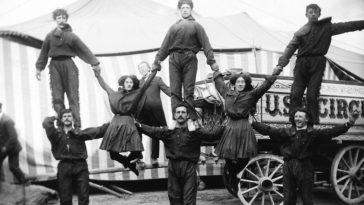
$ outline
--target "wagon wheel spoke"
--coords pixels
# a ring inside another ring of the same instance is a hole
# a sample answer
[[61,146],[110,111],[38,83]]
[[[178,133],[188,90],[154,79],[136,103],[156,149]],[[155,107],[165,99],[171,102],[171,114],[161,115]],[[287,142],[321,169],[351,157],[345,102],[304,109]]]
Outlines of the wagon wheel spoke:
[[349,191],[348,189],[349,194],[348,198],[351,199],[351,192],[353,189],[353,183],[354,182],[350,181],[349,186]]
[[356,167],[358,160],[360,149],[357,149],[354,160],[354,164]]
[[283,198],[283,195],[276,190],[274,188],[273,191],[274,192],[282,198]]
[[252,175],[257,179],[259,180],[260,178],[256,175],[250,170],[247,168],[246,167],[246,171],[250,173]]
[[343,172],[348,174],[351,173],[347,170],[343,170],[338,168],[337,171]]
[[242,191],[242,194],[244,194],[256,189],[260,190],[258,188],[258,186],[255,186],[251,188],[246,190]]
[[268,194],[270,201],[272,205],[275,205],[273,198],[270,192],[268,192]]
[[280,163],[270,175],[269,178],[272,178],[277,171],[282,167],[282,163],[281,165]]
[[349,170],[351,168],[345,159],[343,155],[342,160],[342,161],[347,167]]
[[355,166],[353,160],[353,158],[351,150],[348,150],[349,157],[349,161],[351,165],[351,166]]
[[259,184],[259,181],[255,181],[246,179],[242,179],[239,181],[244,182],[256,184]]
[[349,178],[351,176],[349,175],[345,175],[345,176],[340,178],[340,179],[337,180],[337,183],[339,183],[345,179]]
[[265,201],[265,194],[266,193],[262,192],[263,194],[261,198],[262,198],[261,205],[264,205]]
[[357,196],[360,196],[361,195],[357,185],[355,184],[354,183],[354,188],[356,191]]
[[283,178],[283,175],[281,175],[277,177],[273,179],[272,178],[272,182],[277,182],[275,181],[279,180]]
[[342,192],[342,195],[345,190],[349,182],[351,181],[350,178],[349,179],[348,178],[343,186],[342,190],[340,190],[341,194]]
[[268,161],[266,167],[266,171],[265,176],[268,177],[270,166],[271,159],[268,159]]
[[279,184],[273,183],[273,186],[278,187],[283,187],[283,184]]
[[259,189],[258,191],[253,197],[250,201],[249,204],[252,204],[252,201],[253,203],[256,198],[261,192]]
[[264,176],[262,170],[258,161],[254,161],[256,162],[256,165],[259,171],[260,176],[264,177],[262,176]]

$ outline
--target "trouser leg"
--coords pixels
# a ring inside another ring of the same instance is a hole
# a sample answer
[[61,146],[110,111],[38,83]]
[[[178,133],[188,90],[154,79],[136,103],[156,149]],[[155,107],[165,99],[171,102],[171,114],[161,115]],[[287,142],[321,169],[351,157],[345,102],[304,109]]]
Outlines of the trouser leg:
[[309,123],[312,124],[319,124],[319,108],[318,101],[320,93],[321,84],[322,82],[326,64],[326,59],[323,57],[317,57],[310,59],[310,70],[309,75],[310,77],[307,88],[306,100],[307,102],[307,108],[310,116],[309,117]]
[[180,174],[180,168],[178,162],[171,160],[169,160],[168,167],[168,194],[169,200],[171,205],[183,205],[183,200],[182,196],[183,190]]
[[303,106],[303,104],[302,100],[304,92],[307,86],[308,80],[306,64],[307,64],[306,59],[302,58],[298,58],[294,69],[294,78],[293,83],[291,88],[290,103],[289,110],[290,116],[289,118],[290,122],[294,122],[294,112],[295,112],[297,108],[299,108]]
[[119,153],[110,151],[109,154],[111,159],[117,161],[123,165],[125,169],[126,168],[130,166],[130,162],[128,161],[127,157],[120,155]]
[[284,201],[284,205],[296,205],[297,193],[297,183],[295,178],[293,172],[292,168],[295,166],[292,161],[284,161],[283,168],[283,191]]
[[184,173],[183,174],[183,184],[184,182],[183,191],[183,204],[186,205],[196,205],[197,189],[198,184],[197,183],[197,164],[193,162],[183,161],[181,167]]
[[153,159],[157,159],[159,156],[159,140],[157,139],[152,139],[151,142],[151,158]]
[[77,162],[76,165],[77,167],[73,169],[77,171],[75,174],[76,176],[77,191],[78,199],[78,204],[81,205],[88,205],[89,203],[89,174],[88,167],[86,161],[84,162]]
[[[198,62],[196,56],[193,52],[187,52],[185,55],[183,71],[183,80],[184,98],[186,102],[190,104],[191,110],[194,106],[194,91],[196,78],[197,70],[197,66]],[[190,111],[190,117],[193,121],[197,119],[197,117],[194,110],[193,109],[191,113]]]
[[63,205],[72,205],[72,192],[73,188],[72,183],[72,170],[73,168],[72,163],[70,163],[60,162],[58,165],[57,179],[58,185],[58,192],[60,199],[60,204]]
[[12,153],[8,155],[8,159],[9,167],[10,170],[14,175],[17,179],[19,183],[25,183],[26,179],[24,174],[20,168],[19,163],[19,152],[15,152],[17,153]]
[[172,116],[174,120],[174,113],[177,105],[181,102],[182,98],[182,70],[179,57],[177,53],[171,53],[169,59],[169,72],[170,82],[171,96]]
[[303,203],[303,205],[313,205],[313,186],[314,182],[313,171],[313,166],[311,162],[307,161],[302,164],[300,172],[299,172],[301,176],[300,177],[301,179],[299,184],[299,188],[300,190]]
[[79,95],[79,73],[78,69],[73,61],[71,59],[65,61],[65,66],[67,66],[66,72],[64,78],[65,90],[69,102],[69,106],[72,111],[73,111],[74,117],[74,121],[75,119],[74,125],[76,128],[80,128],[81,126],[80,114]]
[[62,79],[63,78],[61,65],[59,61],[51,61],[50,66],[49,64],[50,80],[50,84],[52,96],[52,102],[54,110],[56,111],[59,115],[61,110],[65,108],[64,101],[64,96],[65,90],[64,85]]

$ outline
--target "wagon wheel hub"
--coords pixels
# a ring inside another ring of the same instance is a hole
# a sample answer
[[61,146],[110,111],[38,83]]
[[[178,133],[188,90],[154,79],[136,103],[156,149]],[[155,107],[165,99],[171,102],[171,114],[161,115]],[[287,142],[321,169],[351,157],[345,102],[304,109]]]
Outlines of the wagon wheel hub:
[[262,191],[266,192],[273,191],[273,182],[271,178],[267,177],[262,177],[259,181],[259,189]]

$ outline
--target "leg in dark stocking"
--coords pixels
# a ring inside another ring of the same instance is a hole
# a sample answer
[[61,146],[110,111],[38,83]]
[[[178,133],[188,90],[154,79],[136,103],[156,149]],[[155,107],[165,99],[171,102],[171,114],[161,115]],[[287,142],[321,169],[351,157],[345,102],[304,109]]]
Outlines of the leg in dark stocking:
[[110,154],[110,158],[113,160],[117,161],[122,164],[125,168],[129,168],[132,171],[138,176],[139,175],[139,171],[136,168],[136,163],[130,163],[130,162],[127,157],[123,156],[116,152],[109,152]]

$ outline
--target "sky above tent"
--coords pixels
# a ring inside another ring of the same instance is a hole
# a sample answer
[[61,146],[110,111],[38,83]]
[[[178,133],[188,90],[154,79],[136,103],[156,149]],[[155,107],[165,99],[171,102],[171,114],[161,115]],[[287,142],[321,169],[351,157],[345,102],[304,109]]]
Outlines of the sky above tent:
[[[201,16],[213,17],[230,15],[239,13],[246,12],[254,19],[262,25],[270,28],[276,30],[295,31],[307,21],[304,15],[306,5],[312,3],[316,3],[320,5],[322,9],[322,17],[333,16],[333,22],[337,22],[353,20],[360,20],[364,19],[364,0],[223,0],[194,0],[194,11]],[[78,0],[0,0],[0,27],[7,26],[23,22],[37,17],[49,13],[56,8],[64,7]],[[333,45],[360,53],[364,54],[364,50],[361,45],[364,45],[364,31],[339,35],[334,37]],[[150,0],[175,9],[177,4],[177,0]]]

